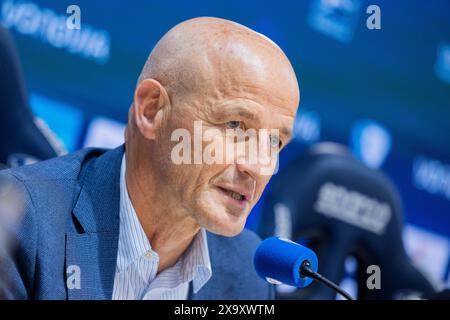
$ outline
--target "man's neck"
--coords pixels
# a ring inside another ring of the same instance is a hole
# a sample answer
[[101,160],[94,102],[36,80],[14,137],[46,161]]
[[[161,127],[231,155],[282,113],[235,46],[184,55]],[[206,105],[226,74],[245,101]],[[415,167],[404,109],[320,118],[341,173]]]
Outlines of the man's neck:
[[139,174],[133,165],[127,160],[127,168],[125,176],[127,190],[131,201],[139,220],[150,243],[153,249],[159,256],[159,260],[158,273],[175,264],[184,252],[189,246],[197,233],[200,231],[200,227],[192,217],[187,215],[183,215],[179,209],[167,202],[167,198],[155,194],[156,187],[152,189],[143,179],[143,175]]

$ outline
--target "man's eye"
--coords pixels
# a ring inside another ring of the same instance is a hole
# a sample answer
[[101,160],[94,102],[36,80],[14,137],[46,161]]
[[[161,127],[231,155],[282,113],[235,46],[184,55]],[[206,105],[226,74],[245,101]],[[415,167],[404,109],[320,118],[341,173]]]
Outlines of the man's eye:
[[282,143],[280,141],[279,136],[275,135],[270,135],[270,143],[271,147],[276,148],[281,148]]
[[241,126],[241,122],[239,121],[230,121],[227,123],[227,127],[230,129],[235,129],[240,127]]

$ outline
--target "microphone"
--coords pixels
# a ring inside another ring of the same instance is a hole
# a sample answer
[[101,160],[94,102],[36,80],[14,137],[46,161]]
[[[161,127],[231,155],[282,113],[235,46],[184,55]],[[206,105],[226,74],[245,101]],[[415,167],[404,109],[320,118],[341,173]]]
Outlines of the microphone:
[[312,250],[290,240],[274,236],[266,239],[258,246],[254,256],[254,266],[257,274],[268,282],[274,284],[284,284],[300,288],[307,287],[314,279],[328,286],[349,300],[354,300],[349,294],[334,283],[317,273],[318,265],[317,255]]

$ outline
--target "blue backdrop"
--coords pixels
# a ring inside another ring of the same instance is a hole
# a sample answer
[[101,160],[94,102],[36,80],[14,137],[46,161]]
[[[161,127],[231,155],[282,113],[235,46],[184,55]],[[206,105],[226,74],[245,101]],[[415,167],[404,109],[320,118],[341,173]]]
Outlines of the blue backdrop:
[[[295,140],[282,156],[281,167],[310,144],[320,141],[335,141],[348,145],[357,157],[372,167],[381,169],[390,176],[402,195],[406,221],[405,240],[409,252],[418,265],[437,281],[449,283],[450,227],[450,4],[447,0],[373,1],[358,0],[238,1],[97,1],[77,0],[75,4],[81,8],[81,29],[70,33],[66,27],[67,8],[73,1],[15,0],[0,0],[0,20],[12,33],[19,51],[34,112],[46,121],[71,151],[87,145],[114,146],[122,142],[122,133],[139,71],[156,42],[172,25],[192,17],[210,15],[234,20],[267,35],[280,45],[292,62],[299,78],[302,98],[295,129]],[[377,4],[381,10],[381,30],[369,30],[366,25],[368,5]],[[259,204],[251,214],[247,227],[253,228],[260,208]],[[434,260],[430,267],[429,256]]]

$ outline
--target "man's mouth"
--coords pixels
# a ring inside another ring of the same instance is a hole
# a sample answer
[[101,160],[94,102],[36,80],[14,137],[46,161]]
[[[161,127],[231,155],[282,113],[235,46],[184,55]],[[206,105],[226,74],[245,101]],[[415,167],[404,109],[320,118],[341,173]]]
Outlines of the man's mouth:
[[216,187],[225,195],[231,198],[235,201],[236,201],[241,205],[245,205],[251,200],[253,191],[252,193],[244,187],[227,185],[220,185]]
[[229,190],[219,187],[223,192],[234,199],[239,201],[243,201],[246,200],[246,197],[243,195],[239,193]]

